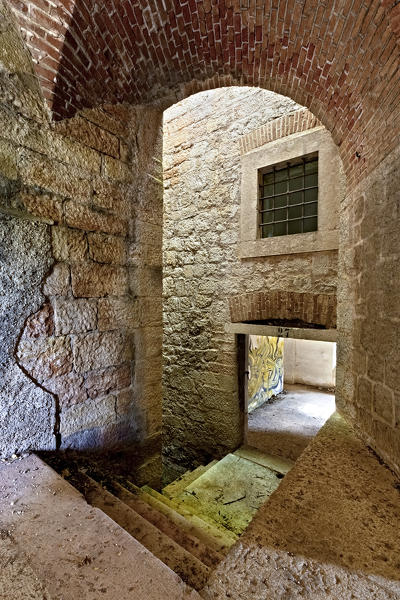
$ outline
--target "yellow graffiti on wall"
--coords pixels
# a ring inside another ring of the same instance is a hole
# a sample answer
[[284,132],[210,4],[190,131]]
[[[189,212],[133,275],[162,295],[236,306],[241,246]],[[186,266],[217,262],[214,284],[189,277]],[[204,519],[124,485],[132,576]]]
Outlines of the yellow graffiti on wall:
[[274,395],[280,393],[283,389],[283,346],[284,342],[283,338],[262,336],[250,336],[249,358],[248,409],[250,412],[265,402]]

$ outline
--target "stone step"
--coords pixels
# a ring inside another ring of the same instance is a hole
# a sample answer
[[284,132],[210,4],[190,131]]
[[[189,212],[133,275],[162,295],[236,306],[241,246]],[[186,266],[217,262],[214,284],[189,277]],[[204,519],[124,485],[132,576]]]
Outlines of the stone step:
[[151,494],[140,488],[138,488],[130,482],[123,484],[133,493],[138,495],[149,505],[159,512],[163,514],[167,517],[179,528],[188,534],[192,535],[196,538],[203,544],[218,555],[226,555],[231,545],[226,546],[221,540],[218,533],[218,538],[214,537],[208,528],[208,524],[199,519],[188,519],[165,502],[165,498],[159,500],[156,496]]
[[181,579],[196,590],[201,590],[209,578],[210,572],[208,567],[142,516],[87,475],[79,472],[79,487],[90,504],[100,509],[124,529],[171,569],[177,573]]
[[179,513],[189,521],[195,524],[197,527],[202,528],[213,538],[220,544],[219,551],[227,552],[230,547],[237,541],[237,536],[229,531],[223,531],[222,528],[218,528],[216,524],[204,519],[196,513],[196,511],[191,507],[189,507],[171,500],[147,486],[142,486],[141,489]]
[[189,552],[207,566],[213,569],[223,559],[223,555],[203,543],[191,533],[184,529],[170,518],[148,503],[145,499],[140,496],[140,489],[135,493],[129,490],[117,482],[113,482],[110,490],[108,483],[106,487],[123,502],[135,511],[182,547]]
[[295,463],[289,459],[284,458],[268,454],[249,446],[244,446],[233,452],[234,455],[248,460],[254,463],[268,468],[281,474],[286,475],[293,467]]
[[174,505],[192,510],[201,518],[237,535],[241,535],[251,521],[257,511],[279,485],[283,476],[270,468],[261,465],[233,454],[228,454],[215,465],[185,489],[181,495],[173,500]]
[[162,494],[171,499],[172,499],[178,496],[184,491],[187,486],[191,484],[199,477],[203,474],[219,461],[215,460],[206,465],[201,465],[192,471],[188,471],[179,478],[169,484],[162,489]]
[[[200,600],[198,593],[183,582],[177,575],[102,511],[89,505],[78,491],[35,455],[20,460],[0,465],[0,519],[2,531],[11,533],[16,555],[21,557],[20,564],[29,566],[29,571],[15,578],[15,585],[8,586],[4,598],[8,600],[35,598],[30,592],[31,584],[33,589],[43,582],[39,597],[67,600],[114,600],[118,599],[151,600]],[[0,555],[3,555],[3,536],[0,535]],[[9,564],[11,576],[14,571]],[[23,580],[27,587],[21,587]]]

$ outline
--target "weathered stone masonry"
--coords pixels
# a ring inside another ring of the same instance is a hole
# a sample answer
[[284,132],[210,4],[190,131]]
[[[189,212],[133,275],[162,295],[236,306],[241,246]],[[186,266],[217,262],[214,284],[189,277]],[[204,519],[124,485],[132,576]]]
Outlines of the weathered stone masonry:
[[[392,0],[317,3],[306,0],[281,0],[275,5],[234,0],[171,0],[143,3],[133,0],[99,3],[92,1],[2,0],[1,8],[12,5],[32,57],[14,37],[14,30],[10,30],[8,17],[1,20],[1,94],[7,115],[2,132],[2,172],[6,177],[3,197],[12,197],[18,181],[46,192],[39,169],[25,181],[29,152],[38,153],[38,147],[29,148],[35,121],[45,131],[49,130],[40,89],[55,119],[75,115],[77,110],[124,102],[136,105],[152,102],[163,108],[197,91],[239,83],[267,88],[285,94],[308,108],[331,133],[340,151],[347,178],[347,197],[341,208],[341,238],[339,255],[338,320],[338,399],[341,412],[360,428],[360,432],[393,467],[400,470],[399,382],[397,374],[399,281],[392,270],[398,263],[398,140],[400,5]],[[3,388],[6,408],[2,416],[9,427],[2,438],[7,449],[27,447],[27,431],[35,437],[35,446],[51,445],[47,432],[53,420],[52,396],[23,376],[12,357],[23,322],[46,302],[38,286],[51,266],[49,224],[36,219],[17,219],[9,214],[1,231],[8,255],[1,265],[7,290],[3,304],[7,318],[0,323],[4,330],[3,363],[7,365]],[[146,265],[140,287],[160,286],[160,268],[152,262],[160,242],[160,214],[147,208],[144,223]],[[48,156],[53,167],[58,164],[57,179],[61,184],[66,171],[72,175],[72,155],[65,157],[61,145],[57,151],[46,143],[39,156]],[[25,153],[21,154],[16,174],[13,154],[19,143],[16,132],[6,133],[13,114],[24,118]],[[150,321],[138,343],[142,349],[135,354],[144,358],[143,345],[153,342],[159,355],[160,338],[155,321]],[[137,173],[149,173],[151,157],[162,158],[159,151],[138,152]],[[134,376],[148,395],[144,406],[159,406],[150,382]],[[70,198],[71,191],[57,189],[47,194],[46,209],[52,204],[55,211],[60,197]],[[373,331],[376,339],[385,331],[385,353],[378,353],[369,344]],[[21,265],[16,277],[10,279],[10,267],[15,267],[22,248],[31,265]],[[147,186],[135,184],[144,210]],[[75,179],[82,178],[82,161],[79,157]],[[31,415],[35,414],[35,427],[29,427]],[[142,369],[146,375],[155,373],[155,369]],[[156,199],[158,187],[148,196]]]
[[[160,113],[155,110],[122,106],[90,111],[51,127],[32,73],[29,56],[24,49],[5,6],[1,5],[1,84],[0,125],[2,280],[2,378],[0,448],[5,455],[30,449],[70,448],[84,450],[117,448],[158,436],[160,431],[159,390],[160,368],[155,382],[156,365],[150,383],[143,364],[149,354],[161,363],[161,345],[153,342],[161,325],[161,246],[153,232],[158,225],[162,199],[159,186],[149,175],[157,176],[160,167],[152,158],[160,141]],[[31,88],[21,88],[30,77],[32,82]],[[135,360],[135,345],[141,353]]]
[[398,144],[395,124],[395,108],[399,98],[396,73],[398,64],[399,6],[391,0],[372,0],[367,4],[347,0],[340,5],[310,1],[280,0],[276,3],[232,0],[173,0],[143,3],[138,0],[99,2],[95,0],[61,0],[55,3],[44,0],[10,0],[35,62],[35,71],[48,104],[57,119],[73,115],[79,109],[96,106],[106,102],[139,104],[157,101],[164,107],[201,90],[230,85],[248,85],[262,87],[284,94],[310,109],[332,133],[335,142],[340,146],[345,167],[355,181],[379,163],[380,159]]

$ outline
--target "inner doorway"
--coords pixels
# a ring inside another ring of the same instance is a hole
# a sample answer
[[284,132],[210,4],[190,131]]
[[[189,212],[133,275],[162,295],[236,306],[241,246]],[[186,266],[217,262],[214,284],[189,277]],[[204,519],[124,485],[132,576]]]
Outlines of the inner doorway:
[[248,353],[247,414],[246,443],[268,454],[276,455],[295,461],[335,410],[336,354],[336,343],[332,341],[286,338],[274,336],[248,335]]

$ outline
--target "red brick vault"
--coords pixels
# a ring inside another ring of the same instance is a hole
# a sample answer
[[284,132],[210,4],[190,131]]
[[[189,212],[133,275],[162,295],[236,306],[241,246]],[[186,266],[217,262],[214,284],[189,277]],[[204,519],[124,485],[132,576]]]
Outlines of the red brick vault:
[[398,132],[396,117],[400,94],[398,72],[400,20],[400,5],[394,0],[343,0],[323,2],[316,0],[146,0],[10,0],[32,55],[43,92],[55,119],[70,117],[79,109],[93,107],[103,103],[146,103],[161,99],[165,105],[201,89],[235,83],[264,87],[289,96],[312,111],[332,133],[341,150],[347,172],[354,171],[359,179],[366,167],[373,167],[394,147]]

